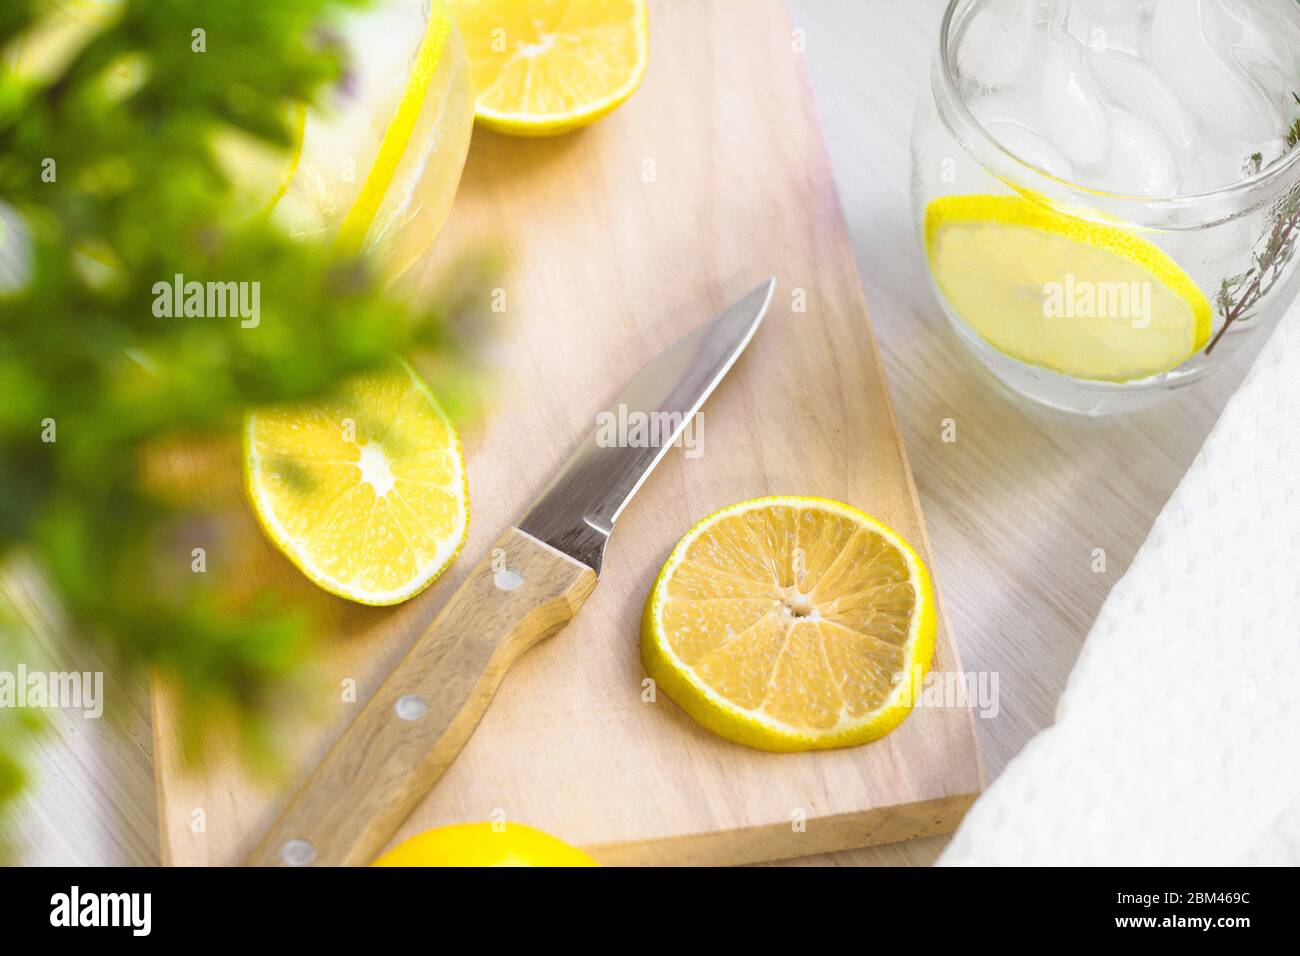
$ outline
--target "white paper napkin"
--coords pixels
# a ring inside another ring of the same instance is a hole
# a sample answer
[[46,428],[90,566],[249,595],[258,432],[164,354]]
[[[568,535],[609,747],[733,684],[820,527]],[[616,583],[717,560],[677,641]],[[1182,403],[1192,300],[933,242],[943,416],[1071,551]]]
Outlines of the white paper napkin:
[[1067,683],[1053,726],[1034,737],[971,809],[939,865],[1300,863],[1300,303],[1284,316],[1160,516],[1129,569],[1106,600]]

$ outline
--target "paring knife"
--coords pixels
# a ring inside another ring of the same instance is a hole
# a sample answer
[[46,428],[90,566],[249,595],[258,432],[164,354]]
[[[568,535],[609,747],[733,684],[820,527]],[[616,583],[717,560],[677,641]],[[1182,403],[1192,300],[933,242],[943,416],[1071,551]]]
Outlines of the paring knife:
[[775,280],[770,278],[716,317],[653,358],[627,385],[613,406],[662,416],[671,427],[657,430],[662,443],[648,447],[608,447],[593,430],[517,526],[506,529],[367,704],[244,863],[248,865],[363,865],[372,861],[461,750],[484,713],[509,666],[527,649],[566,626],[597,584],[607,540],[621,512],[751,340],[771,301]]

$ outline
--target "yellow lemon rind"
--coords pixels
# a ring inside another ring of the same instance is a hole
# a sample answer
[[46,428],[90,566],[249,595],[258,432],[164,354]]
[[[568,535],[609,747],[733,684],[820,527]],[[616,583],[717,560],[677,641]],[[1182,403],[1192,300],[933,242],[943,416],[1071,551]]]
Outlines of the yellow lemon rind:
[[[373,861],[372,867],[474,866],[491,865],[522,865],[569,867],[592,867],[600,865],[589,854],[542,831],[521,823],[511,822],[500,832],[493,823],[478,822],[448,825],[425,831],[408,839]],[[503,855],[491,841],[499,841],[508,852]]]
[[292,108],[290,121],[293,127],[293,144],[288,157],[286,170],[262,213],[264,217],[270,216],[291,185],[301,160],[304,144],[307,113],[305,105],[296,103]]
[[447,9],[434,2],[430,9],[428,23],[400,101],[383,134],[377,154],[355,199],[339,228],[336,247],[344,254],[356,255],[361,249],[404,155],[422,110],[428,87],[447,49],[452,31],[452,17]]

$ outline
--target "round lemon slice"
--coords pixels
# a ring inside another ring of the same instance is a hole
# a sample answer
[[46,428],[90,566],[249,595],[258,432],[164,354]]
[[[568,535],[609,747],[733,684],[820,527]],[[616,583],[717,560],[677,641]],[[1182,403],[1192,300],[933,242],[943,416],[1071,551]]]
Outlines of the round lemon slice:
[[468,489],[459,435],[420,376],[406,363],[348,381],[335,398],[317,403],[256,410],[246,417],[244,475],[254,513],[271,541],[315,583],[334,594],[365,604],[390,605],[409,599],[434,581],[459,553],[468,531]]
[[696,523],[676,546],[655,582],[643,616],[642,655],[647,672],[678,705],[702,725],[733,741],[763,750],[788,751],[852,746],[882,737],[904,720],[932,656],[936,629],[935,603],[929,575],[919,556],[898,534],[865,513],[842,503],[818,498],[780,496],[750,500],[721,510]]
[[586,0],[580,3],[520,3],[515,0],[454,0],[457,23],[465,42],[477,95],[476,118],[486,126],[509,134],[539,136],[556,135],[584,126],[607,114],[631,96],[643,78],[648,62],[648,15],[645,0]]
[[1145,378],[1172,369],[1200,351],[1209,339],[1213,322],[1211,304],[1192,279],[1160,247],[1128,231],[1071,217],[1021,196],[957,195],[931,200],[925,218],[926,248],[933,280],[955,315],[998,351],[1028,364],[1081,379],[1123,382]]

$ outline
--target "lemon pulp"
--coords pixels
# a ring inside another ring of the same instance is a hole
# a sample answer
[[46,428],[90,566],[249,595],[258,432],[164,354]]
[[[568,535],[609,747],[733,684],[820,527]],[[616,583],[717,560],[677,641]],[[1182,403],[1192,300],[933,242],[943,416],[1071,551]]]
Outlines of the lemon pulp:
[[642,636],[643,661],[651,678],[681,707],[704,726],[736,742],[767,750],[797,750],[854,745],[878,738],[896,727],[909,712],[917,682],[928,666],[934,647],[936,618],[930,577],[917,553],[891,529],[853,507],[824,499],[781,496],[746,501],[710,515],[690,530],[673,551],[655,583],[645,609]]
[[458,434],[426,385],[408,364],[351,379],[336,397],[321,402],[255,410],[248,415],[245,428],[245,478],[254,512],[270,540],[314,582],[328,591],[362,603],[384,605],[406,600],[431,583],[458,554],[468,531],[468,491]]
[[648,16],[645,0],[587,0],[581,3],[547,2],[518,3],[514,0],[453,0],[458,26],[465,42],[477,95],[476,116],[485,126],[516,135],[556,135],[589,124],[625,101],[640,84],[648,63]]
[[1022,196],[956,195],[931,200],[925,216],[926,250],[934,282],[957,316],[995,349],[1027,364],[1083,379],[1123,382],[1144,378],[1173,369],[1201,350],[1210,338],[1212,306],[1192,279],[1157,245],[1124,229],[1092,223],[1060,213]]

